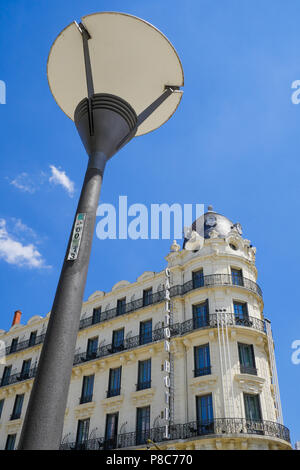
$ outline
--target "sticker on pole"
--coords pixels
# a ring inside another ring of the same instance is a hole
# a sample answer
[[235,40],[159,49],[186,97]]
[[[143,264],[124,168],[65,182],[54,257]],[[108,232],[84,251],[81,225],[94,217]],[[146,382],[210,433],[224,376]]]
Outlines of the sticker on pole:
[[85,216],[86,214],[82,213],[78,213],[80,214],[77,214],[75,223],[73,231],[72,238],[68,255],[68,260],[76,260],[78,256],[81,241],[84,224]]

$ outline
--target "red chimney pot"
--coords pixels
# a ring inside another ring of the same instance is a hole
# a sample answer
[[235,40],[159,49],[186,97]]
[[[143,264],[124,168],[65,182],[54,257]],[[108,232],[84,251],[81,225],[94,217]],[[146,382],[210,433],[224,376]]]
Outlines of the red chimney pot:
[[15,311],[13,320],[12,325],[13,326],[20,323],[22,312],[20,310],[16,310],[18,311]]

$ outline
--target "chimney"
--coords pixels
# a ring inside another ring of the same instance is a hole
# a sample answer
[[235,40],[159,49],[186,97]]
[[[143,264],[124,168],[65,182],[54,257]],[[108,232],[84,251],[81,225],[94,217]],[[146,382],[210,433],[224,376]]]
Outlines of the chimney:
[[22,312],[20,310],[16,310],[18,311],[15,311],[13,320],[12,325],[13,326],[20,323]]

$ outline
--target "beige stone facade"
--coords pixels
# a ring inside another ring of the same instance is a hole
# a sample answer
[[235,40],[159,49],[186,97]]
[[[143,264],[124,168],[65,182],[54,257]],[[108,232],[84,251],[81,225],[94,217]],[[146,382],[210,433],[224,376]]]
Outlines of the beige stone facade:
[[[262,293],[256,282],[255,248],[233,228],[224,238],[212,231],[200,251],[194,252],[181,249],[175,242],[165,259],[171,273],[172,334],[171,338],[172,376],[171,398],[173,404],[169,438],[164,440],[164,374],[163,365],[166,355],[164,348],[164,326],[165,302],[164,297],[165,271],[157,273],[147,271],[134,282],[120,281],[107,293],[97,291],[84,302],[69,392],[62,443],[63,448],[142,448],[157,446],[162,449],[290,449],[289,432],[281,422],[280,401],[273,362],[272,339],[267,333],[263,311]],[[16,448],[47,324],[49,314],[44,318],[37,316],[31,318],[26,325],[16,324],[7,333],[0,329],[0,338],[7,346],[6,364],[0,365],[0,400],[2,404],[0,423],[0,449],[7,447],[8,435]],[[139,361],[151,360],[151,374],[149,383],[139,388]],[[110,371],[121,367],[120,391],[108,394]],[[94,376],[89,392],[90,396],[82,400],[84,376]],[[124,328],[124,340],[117,347],[113,345],[113,332]],[[152,320],[152,327],[144,339],[140,323]],[[209,349],[209,362],[202,363],[200,345]],[[137,424],[137,409],[144,409],[146,417],[141,425]],[[24,395],[21,409],[14,410],[17,395]],[[254,356],[252,366],[247,363],[248,351],[253,351]],[[88,340],[96,338],[93,350],[88,353]],[[3,376],[5,366],[11,366],[10,373]],[[10,353],[13,338],[19,338],[15,345]],[[247,359],[245,364],[240,363],[243,353]],[[32,331],[37,338],[29,343]],[[118,312],[117,305],[119,299],[125,299],[120,304]],[[101,307],[101,314],[95,310]],[[82,428],[78,431],[79,420]],[[238,313],[240,307],[244,313]]]

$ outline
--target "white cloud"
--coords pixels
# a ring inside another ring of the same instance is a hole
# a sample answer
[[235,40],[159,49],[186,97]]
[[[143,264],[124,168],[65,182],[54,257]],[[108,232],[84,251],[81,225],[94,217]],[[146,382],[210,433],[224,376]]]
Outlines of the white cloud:
[[73,196],[74,192],[74,184],[69,178],[63,170],[60,170],[53,165],[49,165],[52,172],[52,175],[49,179],[49,181],[55,184],[63,186],[71,197]]
[[[19,241],[14,239],[12,235],[8,233],[7,227],[5,219],[0,219],[0,258],[7,262],[7,263],[19,266],[25,266],[33,268],[45,268],[44,260],[41,254],[32,243],[26,245]],[[22,223],[19,218],[19,227]],[[30,230],[25,224],[23,226]]]
[[30,176],[25,172],[23,172],[10,182],[10,184],[14,186],[20,190],[24,192],[27,192],[32,194],[36,191],[36,187]]

